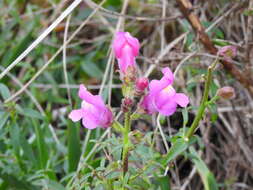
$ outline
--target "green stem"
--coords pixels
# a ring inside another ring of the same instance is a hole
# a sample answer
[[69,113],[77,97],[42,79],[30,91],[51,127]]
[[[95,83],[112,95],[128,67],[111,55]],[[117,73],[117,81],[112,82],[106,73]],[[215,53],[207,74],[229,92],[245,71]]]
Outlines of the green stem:
[[206,106],[213,104],[221,97],[217,95],[215,96],[210,100],[207,102],[206,101]]
[[184,137],[188,140],[191,136],[192,137],[204,113],[205,109],[207,105],[206,103],[208,100],[208,96],[211,82],[212,76],[212,71],[216,64],[215,62],[212,66],[208,67],[208,71],[207,78],[205,84],[204,94],[202,99],[201,104],[199,108],[196,116],[190,128],[187,132],[186,136]]
[[123,176],[125,175],[128,170],[128,160],[129,144],[130,144],[129,139],[129,134],[131,122],[130,121],[130,112],[126,112],[125,114],[125,118],[123,134],[123,153],[122,157],[123,167]]

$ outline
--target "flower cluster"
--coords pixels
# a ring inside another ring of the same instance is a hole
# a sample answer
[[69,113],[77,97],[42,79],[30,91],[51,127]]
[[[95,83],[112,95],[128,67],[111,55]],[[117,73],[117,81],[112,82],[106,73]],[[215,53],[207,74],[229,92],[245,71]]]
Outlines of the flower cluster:
[[[159,112],[161,115],[168,116],[172,115],[176,110],[177,106],[186,107],[189,103],[189,99],[185,94],[176,92],[172,85],[174,80],[174,76],[171,70],[167,67],[162,70],[163,76],[160,80],[153,80],[149,83],[148,79],[143,77],[138,78],[136,72],[136,64],[135,60],[139,53],[140,45],[138,39],[134,38],[127,32],[117,32],[112,45],[116,59],[117,59],[121,78],[125,86],[126,92],[122,101],[122,108],[123,112],[131,112],[131,109],[134,103],[134,97],[139,97],[139,110],[143,110],[147,114],[153,114]],[[113,115],[111,111],[104,103],[101,97],[97,95],[93,95],[82,85],[80,85],[79,96],[82,100],[81,109],[73,110],[69,115],[70,119],[75,122],[81,120],[85,128],[92,129],[99,127],[106,128],[113,124]],[[144,94],[148,86],[148,91]]]

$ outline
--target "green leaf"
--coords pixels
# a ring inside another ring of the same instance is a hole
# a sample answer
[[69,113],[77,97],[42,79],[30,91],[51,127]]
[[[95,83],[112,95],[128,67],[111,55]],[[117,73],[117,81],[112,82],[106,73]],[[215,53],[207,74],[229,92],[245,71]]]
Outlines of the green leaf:
[[122,125],[117,121],[114,121],[112,125],[113,128],[118,132],[123,132],[123,130],[124,130]]
[[70,172],[75,171],[78,165],[81,153],[80,139],[79,130],[79,126],[74,126],[73,122],[69,121],[68,122],[68,128],[67,132],[68,140],[68,171]]
[[19,114],[33,118],[38,119],[44,120],[42,119],[44,119],[42,115],[37,111],[30,108],[24,108],[16,107]]
[[22,134],[20,138],[20,144],[24,152],[23,156],[24,154],[24,158],[25,157],[32,163],[33,163],[34,166],[37,166],[37,161],[34,154],[32,147],[25,138],[26,137]]
[[165,166],[171,161],[177,157],[177,156],[181,154],[187,149],[189,144],[188,144],[187,140],[186,142],[183,138],[178,138],[175,143],[174,143],[165,157],[165,158],[162,163]]
[[96,64],[97,63],[95,63],[90,60],[86,60],[81,63],[82,64],[82,68],[85,73],[91,77],[92,77],[96,78],[101,79],[103,75],[103,73],[100,69]]
[[158,187],[160,187],[160,190],[171,190],[170,181],[169,177],[167,176],[163,176],[161,177],[157,177],[156,179],[158,183]]
[[246,16],[253,16],[253,10],[252,9],[250,10],[246,10],[242,13]]
[[7,86],[2,83],[0,83],[0,91],[1,95],[3,98],[5,100],[11,96],[10,92]]
[[15,176],[11,174],[3,173],[1,170],[0,172],[0,179],[3,179],[4,183],[3,185],[0,185],[0,190],[10,189],[11,190],[39,190],[39,188],[38,188],[32,184],[22,179],[22,180],[19,179]]
[[39,155],[39,156],[38,160],[39,158],[40,168],[42,169],[46,169],[47,162],[49,159],[48,153],[48,149],[46,144],[45,142],[45,138],[44,134],[45,134],[42,129],[37,120],[33,119],[33,124],[35,129],[36,137],[37,146]]
[[5,112],[0,112],[0,129],[4,126],[7,121],[9,117],[9,113]]
[[49,180],[48,185],[49,189],[56,190],[66,190],[62,184],[61,186],[61,184],[51,180]]
[[196,142],[197,142],[197,137],[193,136],[188,141],[181,137],[180,138],[176,138],[173,142],[173,144],[169,151],[162,160],[161,163],[163,166],[167,166],[169,162],[176,158],[178,156],[185,152],[185,151],[188,147]]
[[12,148],[13,146],[14,153],[19,161],[20,157],[20,130],[16,123],[15,123],[9,127],[9,131],[11,140]]
[[205,190],[218,190],[218,185],[214,176],[210,171],[204,162],[193,147],[190,147],[191,159],[197,169],[198,173],[199,173],[204,184]]
[[11,64],[11,62],[12,62],[27,48],[29,44],[32,40],[32,30],[29,32],[28,32],[26,36],[16,45],[14,49],[12,49],[7,53],[5,55],[2,61],[2,65],[6,65],[4,66]]

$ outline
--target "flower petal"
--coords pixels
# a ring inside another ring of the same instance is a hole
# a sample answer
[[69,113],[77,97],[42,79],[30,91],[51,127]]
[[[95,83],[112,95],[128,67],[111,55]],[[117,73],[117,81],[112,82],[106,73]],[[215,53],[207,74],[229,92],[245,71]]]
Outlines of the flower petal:
[[86,116],[86,118],[85,116],[82,120],[82,123],[84,127],[90,129],[94,129],[98,127],[98,124],[91,118]]
[[174,97],[176,93],[176,92],[172,86],[168,86],[168,87],[164,89],[158,93],[154,96],[155,100],[155,104],[158,110],[160,110],[158,109],[164,106],[164,105],[169,104],[172,102],[174,103],[175,101],[174,102]]
[[104,128],[105,128],[109,127],[112,123],[113,119],[113,115],[110,109],[108,108],[106,108],[103,113],[100,113],[100,120],[99,125]]
[[152,95],[149,94],[145,96],[140,105],[141,108],[145,110],[148,114],[152,114],[156,112],[157,111],[154,105],[154,97],[153,99]]
[[125,45],[122,50],[122,55],[118,61],[119,67],[121,72],[126,73],[128,66],[134,66],[135,64],[135,58],[132,51],[131,47],[129,45]]
[[113,48],[116,58],[120,58],[122,53],[121,48],[122,50],[122,48],[126,42],[125,36],[123,35],[125,35],[124,32],[117,32],[113,41]]
[[160,80],[167,80],[169,84],[169,85],[173,83],[174,79],[174,76],[172,72],[169,67],[166,67],[162,69],[162,73],[164,74],[163,78]]
[[80,98],[88,103],[92,104],[92,105],[100,107],[104,107],[105,105],[102,99],[99,95],[93,95],[88,91],[87,90],[85,86],[81,84],[79,88],[79,92],[78,93]]
[[138,56],[139,52],[140,45],[138,39],[130,35],[129,32],[126,32],[125,35],[125,37],[128,43],[132,48],[132,51],[134,56]]
[[84,111],[82,109],[78,109],[76,110],[72,110],[70,114],[67,116],[74,122],[76,122],[80,120],[84,115]]
[[181,93],[176,93],[174,97],[175,102],[181,106],[182,107],[186,107],[189,103],[189,99],[185,94]]
[[152,80],[149,85],[149,90],[151,95],[152,93],[152,96],[158,93],[162,90],[168,86],[168,81],[164,80],[163,81],[159,80],[161,81],[157,80]]
[[167,101],[166,104],[165,104],[160,107],[158,107],[158,110],[161,115],[165,116],[169,116],[175,113],[177,107],[177,103],[174,101],[172,100],[174,99],[171,99]]

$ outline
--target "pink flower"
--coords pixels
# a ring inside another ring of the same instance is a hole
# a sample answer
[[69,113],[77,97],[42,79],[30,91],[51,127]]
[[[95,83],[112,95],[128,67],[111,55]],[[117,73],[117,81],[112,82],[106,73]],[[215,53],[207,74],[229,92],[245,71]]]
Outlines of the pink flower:
[[151,114],[158,112],[162,115],[167,116],[172,115],[176,110],[178,104],[182,107],[186,107],[189,103],[189,99],[185,94],[181,93],[176,93],[175,89],[171,86],[174,80],[173,72],[172,74],[171,70],[167,67],[162,70],[164,76],[159,80],[152,80],[149,85],[149,94],[146,95],[140,105],[141,108],[145,110],[146,113]]
[[223,56],[226,61],[230,61],[232,60],[231,58],[235,57],[237,53],[237,48],[235,46],[227,45],[229,46],[225,46],[219,49],[218,54],[218,55]]
[[142,78],[137,79],[136,84],[136,90],[139,91],[144,91],[147,87],[149,82],[147,78],[144,77]]
[[99,95],[93,95],[89,92],[87,90],[84,85],[80,85],[78,94],[81,99],[83,100],[81,106],[81,108],[76,110],[72,110],[70,114],[69,113],[69,118],[74,122],[76,122],[82,119],[82,122],[83,126],[89,129],[94,129],[98,127],[106,128],[110,126],[112,123],[113,119],[113,115],[111,111],[108,107],[106,107],[102,99]]
[[120,72],[121,70],[121,73],[125,74],[129,66],[135,67],[135,57],[138,55],[140,46],[138,39],[133,37],[127,32],[117,32],[115,38],[113,42],[113,49],[116,57],[118,61]]

